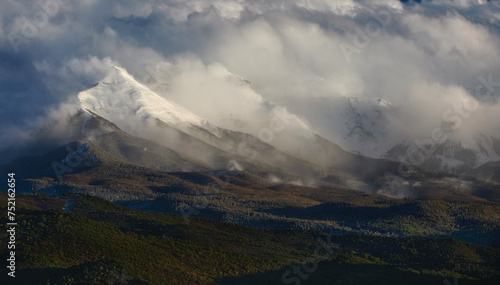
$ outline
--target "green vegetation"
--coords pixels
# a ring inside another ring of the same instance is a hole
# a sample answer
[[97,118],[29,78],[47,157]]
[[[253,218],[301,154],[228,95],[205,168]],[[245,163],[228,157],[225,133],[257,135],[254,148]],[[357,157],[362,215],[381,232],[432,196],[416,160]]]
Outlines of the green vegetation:
[[[126,207],[173,214],[180,214],[187,209],[196,209],[189,216],[203,217],[248,226],[261,228],[296,229],[321,231],[331,234],[357,234],[394,237],[452,237],[463,241],[484,245],[494,245],[499,243],[500,223],[500,204],[471,195],[464,190],[451,189],[455,182],[441,179],[428,174],[430,178],[426,186],[419,191],[426,194],[428,198],[422,200],[396,199],[380,195],[368,193],[338,185],[326,184],[319,188],[287,184],[273,184],[266,178],[247,172],[241,172],[218,178],[203,172],[164,172],[128,164],[126,165],[101,165],[64,176],[64,180],[60,182],[47,177],[21,180],[19,184],[20,191],[61,195],[65,193],[82,193],[100,197]],[[481,188],[485,197],[498,192],[498,186],[489,185]],[[440,190],[454,194],[442,199],[431,194]]]
[[[20,284],[120,284],[124,280],[130,284],[279,284],[283,275],[290,267],[315,256],[314,252],[319,244],[318,239],[327,240],[327,235],[321,232],[298,230],[268,230],[245,227],[201,218],[191,218],[188,225],[182,216],[127,209],[96,197],[75,194],[58,197],[40,196],[22,196],[17,199],[18,245],[16,256],[18,264],[16,281]],[[444,277],[452,280],[454,275],[460,278],[460,284],[485,284],[485,280],[499,275],[500,249],[470,244],[451,239],[423,239],[378,237],[358,235],[331,236],[331,242],[341,246],[322,259],[317,268],[302,284],[324,284],[328,279],[339,283],[328,284],[411,284],[425,280],[427,284],[443,284]],[[62,211],[68,199],[73,199],[74,203],[69,214]],[[3,256],[6,256],[6,240],[1,238],[0,245]],[[0,201],[5,206],[6,195],[2,191]],[[3,280],[7,273],[3,267],[0,271]]]

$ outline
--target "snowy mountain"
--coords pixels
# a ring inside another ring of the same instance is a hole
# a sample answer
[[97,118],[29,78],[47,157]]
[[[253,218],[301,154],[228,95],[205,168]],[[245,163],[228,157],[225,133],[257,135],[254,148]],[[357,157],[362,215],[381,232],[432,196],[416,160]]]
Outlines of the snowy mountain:
[[[306,119],[310,126],[318,127],[317,132],[346,149],[356,153],[375,158],[389,159],[397,162],[401,161],[401,157],[408,159],[408,153],[411,153],[416,146],[415,141],[420,142],[426,139],[419,137],[403,138],[396,136],[391,128],[391,122],[396,121],[399,115],[398,107],[381,98],[367,99],[361,99],[354,97],[336,97],[328,98],[321,97],[317,98],[289,98],[287,106],[295,113]],[[441,127],[447,136],[446,141],[433,144],[432,151],[426,154],[422,162],[414,163],[414,165],[430,169],[448,172],[459,173],[476,168],[488,162],[500,160],[500,140],[494,135],[483,133],[478,130],[474,132],[455,130],[445,124]]]
[[[178,80],[172,82],[172,71],[165,73],[159,84],[154,86],[154,91],[136,80],[122,68],[115,67],[106,78],[93,87],[78,94],[82,108],[117,124],[121,129],[134,135],[154,140],[179,151],[191,152],[188,140],[177,141],[176,129],[220,150],[247,157],[252,156],[259,157],[267,163],[274,163],[274,155],[266,157],[271,152],[258,153],[269,145],[277,149],[272,153],[281,152],[280,157],[289,156],[324,166],[337,166],[350,160],[354,156],[332,142],[317,135],[297,116],[289,112],[284,108],[263,99],[261,95],[254,91],[249,82],[219,68],[211,80],[218,80],[216,93],[211,88],[211,81],[203,80],[186,81]],[[280,166],[287,160],[281,158]]]
[[198,68],[206,72],[194,72],[187,66],[180,64],[161,63],[154,74],[154,80],[144,83],[152,90],[167,100],[175,102],[217,126],[223,129],[251,134],[262,141],[288,153],[296,155],[301,151],[315,144],[316,135],[305,122],[285,108],[267,100],[260,94],[253,89],[250,82],[230,72],[222,66],[216,64],[206,67]]
[[428,143],[422,143],[426,138],[419,138],[407,139],[390,149],[383,157],[391,160],[400,161],[402,156],[408,162],[414,165],[436,170],[455,173],[462,173],[481,166],[486,163],[500,160],[500,139],[478,132],[472,134],[453,130],[448,124],[443,123],[441,129],[443,132],[443,141]]
[[388,121],[397,114],[398,110],[388,101],[382,98],[366,99],[362,99],[355,97],[349,97],[342,96],[338,97],[302,97],[288,98],[283,102],[291,111],[305,119],[314,128],[316,132],[347,150],[377,159],[399,140],[390,130],[390,125]]
[[137,81],[125,70],[115,66],[113,71],[93,88],[79,93],[78,98],[83,109],[90,111],[111,121],[116,123],[121,128],[128,131],[134,131],[138,124],[150,122],[153,119],[186,131],[193,128],[202,128],[214,135],[217,135],[217,128],[207,122],[184,108],[159,96]]
[[[68,125],[72,131],[68,139],[75,139],[69,145],[59,144],[48,154],[38,157],[34,167],[30,171],[41,177],[54,177],[54,161],[62,169],[71,168],[71,173],[106,165],[149,168],[164,171],[209,171],[227,169],[244,172],[269,178],[270,183],[285,181],[300,185],[313,186],[335,184],[370,192],[385,193],[392,189],[385,184],[386,172],[397,173],[399,163],[385,159],[375,159],[345,151],[336,144],[312,131],[302,119],[285,108],[265,100],[253,89],[249,82],[223,71],[216,80],[222,80],[231,95],[226,106],[198,81],[190,84],[201,88],[193,91],[208,91],[200,95],[212,99],[215,103],[204,101],[199,104],[184,104],[175,89],[175,81],[167,81],[161,95],[136,80],[124,69],[114,66],[106,77],[91,88],[78,94],[82,110],[68,120]],[[362,141],[361,138],[383,138],[383,122],[394,107],[382,99],[367,102],[350,98],[342,98],[339,113],[331,115],[343,118],[342,122],[351,135],[343,138],[358,141],[367,145],[371,140]],[[488,159],[500,159],[494,153],[500,151],[500,141],[486,136],[481,136],[466,145],[451,133],[449,140],[436,150],[435,155],[442,155],[445,159],[435,162],[434,156],[421,166],[449,171],[465,170],[462,165],[478,165]],[[442,176],[419,168],[411,181],[416,185],[422,185],[421,175]],[[392,160],[406,150],[401,145],[386,157]],[[84,158],[77,168],[71,166],[74,156]],[[20,159],[13,163],[20,167],[29,161]],[[200,102],[183,93],[190,102]],[[243,108],[232,109],[236,103],[241,104]]]
[[[190,74],[186,75],[178,68],[167,68],[157,74],[158,81],[154,84],[142,84],[122,68],[114,67],[108,75],[95,86],[78,94],[82,108],[116,124],[119,128],[135,136],[151,139],[176,151],[195,157],[204,157],[204,163],[214,165],[213,161],[225,157],[218,165],[224,165],[234,154],[248,161],[255,159],[266,164],[286,168],[287,161],[298,159],[323,167],[359,171],[363,164],[375,166],[381,163],[345,151],[331,140],[334,140],[355,153],[397,161],[412,149],[414,140],[402,140],[391,136],[388,122],[398,111],[389,102],[381,98],[370,100],[351,97],[309,99],[310,104],[292,104],[296,113],[306,115],[309,125],[328,126],[324,121],[332,121],[331,128],[338,128],[337,135],[325,138],[317,134],[302,119],[285,108],[266,100],[254,90],[249,82],[220,67],[214,67],[208,76],[198,79]],[[475,168],[487,162],[500,160],[500,140],[479,133],[468,138],[462,134],[449,131],[445,142],[435,145],[435,149],[418,165],[426,168],[456,173]],[[335,133],[330,130],[323,133]]]

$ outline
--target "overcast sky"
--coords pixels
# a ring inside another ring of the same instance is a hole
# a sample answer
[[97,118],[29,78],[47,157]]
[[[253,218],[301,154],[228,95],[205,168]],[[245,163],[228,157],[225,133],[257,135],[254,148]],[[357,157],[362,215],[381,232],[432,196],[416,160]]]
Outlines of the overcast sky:
[[[76,95],[102,79],[113,65],[121,66],[141,82],[148,83],[159,63],[168,64],[173,86],[181,86],[186,75],[192,76],[195,85],[205,81],[215,82],[218,74],[231,73],[249,81],[258,96],[291,109],[298,102],[305,102],[309,99],[355,97],[362,99],[383,98],[398,109],[398,117],[390,122],[390,130],[404,137],[416,132],[424,135],[440,124],[443,117],[463,119],[462,131],[475,130],[499,134],[500,128],[500,109],[497,102],[500,95],[500,1],[459,0],[424,1],[418,3],[383,0],[341,0],[337,1],[317,0],[253,0],[249,1],[159,0],[142,1],[120,0],[44,0],[38,1],[0,0],[0,133],[2,138],[0,149],[26,137],[28,132],[46,123],[48,119],[62,118],[75,109]],[[231,93],[215,83],[199,89],[176,90],[171,98],[194,108],[199,100],[220,96],[237,114],[243,106],[231,101]],[[330,138],[335,135],[335,122],[324,122],[329,126],[311,126],[315,129],[331,131]],[[455,109],[456,102],[480,106],[461,111]],[[314,122],[317,111],[303,114],[305,122]]]

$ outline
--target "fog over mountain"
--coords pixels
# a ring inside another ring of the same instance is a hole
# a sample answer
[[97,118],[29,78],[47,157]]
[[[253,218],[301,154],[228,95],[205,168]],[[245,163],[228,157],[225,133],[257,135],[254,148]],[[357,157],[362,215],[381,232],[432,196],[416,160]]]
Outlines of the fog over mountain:
[[[32,1],[0,0],[0,92],[2,100],[0,111],[0,150],[34,142],[39,129],[57,121],[52,133],[54,143],[62,146],[67,119],[80,110],[79,93],[104,83],[117,67],[154,94],[191,112],[190,118],[202,124],[204,120],[215,127],[248,133],[290,152],[300,146],[300,142],[279,135],[286,132],[305,138],[318,134],[347,150],[375,158],[384,157],[397,160],[411,149],[414,140],[444,143],[440,139],[452,129],[453,148],[474,147],[475,156],[467,155],[464,159],[473,167],[500,158],[495,153],[500,133],[500,7],[499,1],[428,1],[414,2],[353,0],[331,1],[318,0],[274,1],[176,1],[172,0],[128,1],[64,1],[60,0]],[[450,165],[461,165],[458,157],[438,149],[440,161],[435,168],[451,171]],[[271,126],[276,112],[287,118],[287,124]],[[130,126],[129,132],[140,136],[143,129]],[[484,148],[476,137],[489,144],[486,151],[479,151]]]

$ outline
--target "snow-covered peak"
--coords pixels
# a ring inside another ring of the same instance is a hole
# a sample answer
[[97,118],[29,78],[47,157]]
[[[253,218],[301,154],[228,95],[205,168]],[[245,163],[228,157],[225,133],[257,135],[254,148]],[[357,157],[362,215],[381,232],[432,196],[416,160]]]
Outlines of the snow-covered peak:
[[371,157],[378,158],[396,143],[401,141],[401,137],[396,137],[394,132],[392,132],[390,122],[397,113],[399,109],[387,100],[382,98],[360,98],[352,96],[308,97],[301,97],[289,97],[283,102],[291,111],[303,117],[316,132],[347,150]]
[[253,88],[250,82],[230,72],[222,65],[217,63],[206,65],[200,61],[188,61],[173,63],[159,63],[156,68],[151,70],[153,80],[148,80],[144,83],[162,97],[167,98],[185,107],[221,128],[248,133],[256,136],[260,134],[272,132],[272,142],[277,144],[282,134],[291,133],[299,137],[308,138],[313,137],[313,132],[303,120],[290,112],[285,108],[267,100]]
[[210,126],[210,124],[183,107],[158,95],[147,87],[134,79],[125,69],[114,66],[110,73],[94,87],[78,94],[81,106],[85,110],[91,111],[107,119],[120,125],[124,120],[128,121],[132,117],[140,120],[157,119],[169,125],[180,127],[185,127],[191,125],[205,128]]
[[407,139],[398,144],[386,153],[383,157],[399,161],[403,158],[409,163],[416,165],[447,172],[454,172],[459,173],[476,168],[488,162],[492,162],[500,160],[500,139],[477,132],[475,133],[465,133],[458,130],[455,131],[450,128],[445,129],[442,127],[444,137],[443,141],[435,142],[426,138],[417,138]]
[[[189,144],[193,142],[167,128],[157,124],[160,121],[204,142],[222,150],[233,150],[242,146],[231,146],[234,134],[246,133],[291,155],[317,163],[317,159],[322,159],[323,164],[332,163],[331,157],[336,157],[344,153],[339,147],[315,134],[301,118],[291,113],[285,108],[266,100],[252,88],[249,82],[232,74],[220,66],[212,66],[197,68],[190,67],[183,70],[178,66],[174,68],[166,68],[166,72],[155,74],[156,88],[154,90],[136,80],[122,68],[114,67],[107,76],[94,87],[80,93],[79,97],[82,108],[90,111],[112,122],[125,131],[137,136],[150,138],[175,149],[190,149]],[[250,138],[243,146],[250,147],[254,140]],[[177,136],[183,137],[178,141]],[[230,138],[226,142],[223,138]],[[241,155],[241,148],[237,154]]]

